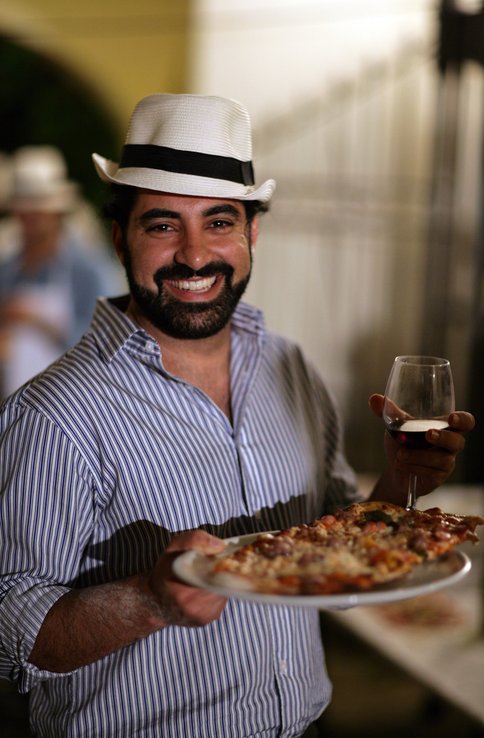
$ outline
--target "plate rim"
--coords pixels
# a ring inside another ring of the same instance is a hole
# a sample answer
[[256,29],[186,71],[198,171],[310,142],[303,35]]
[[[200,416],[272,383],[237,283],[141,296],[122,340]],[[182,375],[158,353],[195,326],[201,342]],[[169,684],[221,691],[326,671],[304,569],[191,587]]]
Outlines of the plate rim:
[[[418,569],[444,564],[450,561],[454,563],[454,567],[449,574],[429,581],[401,587],[402,579],[395,580],[400,586],[392,587],[390,582],[386,588],[326,595],[282,595],[244,590],[221,585],[200,576],[193,568],[197,563],[202,564],[213,559],[194,549],[180,553],[173,562],[173,571],[179,579],[190,586],[201,588],[226,597],[247,600],[264,604],[296,606],[316,608],[322,610],[343,609],[363,605],[385,604],[431,593],[456,584],[470,572],[472,565],[471,558],[464,552],[455,548],[437,559],[422,563]],[[256,533],[239,535],[223,540],[228,545],[232,545],[235,549],[250,542],[263,533],[274,533],[278,531],[266,531]]]

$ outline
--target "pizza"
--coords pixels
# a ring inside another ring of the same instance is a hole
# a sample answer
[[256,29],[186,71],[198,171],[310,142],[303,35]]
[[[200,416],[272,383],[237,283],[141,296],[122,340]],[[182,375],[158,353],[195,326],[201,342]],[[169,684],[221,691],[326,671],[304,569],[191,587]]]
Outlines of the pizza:
[[322,595],[363,591],[389,583],[407,574],[424,562],[437,559],[465,541],[477,542],[476,528],[484,523],[484,518],[477,516],[461,516],[443,512],[439,509],[409,510],[381,500],[350,504],[309,524],[297,525],[275,533],[260,533],[253,541],[218,559],[211,568],[214,581],[258,592],[282,595]]

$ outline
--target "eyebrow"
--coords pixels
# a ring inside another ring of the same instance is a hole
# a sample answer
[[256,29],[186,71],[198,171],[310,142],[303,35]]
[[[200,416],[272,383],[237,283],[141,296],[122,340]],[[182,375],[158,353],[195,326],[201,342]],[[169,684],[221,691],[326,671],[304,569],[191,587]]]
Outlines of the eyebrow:
[[178,212],[160,208],[153,208],[146,211],[139,217],[139,222],[144,223],[150,221],[153,219],[160,218],[179,219],[180,215]]
[[[163,218],[179,220],[181,216],[179,212],[161,208],[152,208],[142,214],[139,219],[139,223],[145,223],[158,218],[164,219]],[[203,217],[211,217],[216,215],[228,214],[240,220],[241,214],[235,206],[228,203],[218,205],[214,205],[201,212]]]
[[215,215],[223,214],[227,214],[231,215],[236,218],[240,218],[241,215],[238,209],[233,205],[226,203],[224,204],[216,205],[207,209],[202,213],[204,217],[209,217]]

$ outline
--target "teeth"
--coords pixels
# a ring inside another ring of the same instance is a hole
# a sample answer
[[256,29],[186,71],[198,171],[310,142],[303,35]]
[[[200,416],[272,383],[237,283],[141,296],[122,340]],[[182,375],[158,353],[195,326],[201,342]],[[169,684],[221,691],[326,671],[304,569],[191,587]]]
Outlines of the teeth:
[[216,276],[206,278],[193,280],[188,280],[172,281],[171,284],[178,289],[187,291],[198,292],[204,291],[210,289],[216,281]]

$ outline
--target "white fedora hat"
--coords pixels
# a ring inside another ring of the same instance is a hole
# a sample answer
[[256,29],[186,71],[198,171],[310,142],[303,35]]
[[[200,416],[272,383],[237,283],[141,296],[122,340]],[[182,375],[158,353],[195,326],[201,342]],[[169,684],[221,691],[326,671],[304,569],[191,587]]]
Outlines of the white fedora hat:
[[63,156],[57,148],[49,145],[33,145],[19,148],[12,154],[10,164],[10,191],[7,203],[9,209],[19,211],[36,211],[65,213],[72,209],[76,203],[77,185],[67,179],[67,167]]
[[271,178],[256,188],[253,175],[251,128],[249,114],[241,104],[233,100],[216,96],[173,94],[155,94],[143,98],[136,106],[130,120],[127,136],[119,165],[93,153],[93,160],[98,174],[103,181],[163,192],[196,196],[269,202],[276,184]]

